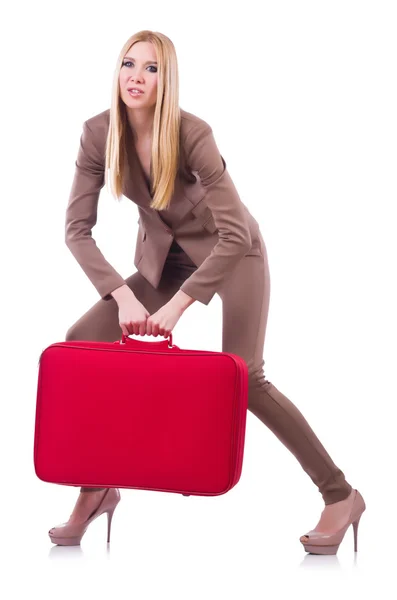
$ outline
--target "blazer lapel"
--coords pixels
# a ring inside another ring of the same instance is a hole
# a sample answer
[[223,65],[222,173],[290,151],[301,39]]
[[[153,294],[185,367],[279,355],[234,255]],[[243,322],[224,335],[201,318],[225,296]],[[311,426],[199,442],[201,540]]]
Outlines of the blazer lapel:
[[[153,198],[150,192],[150,184],[147,179],[135,148],[132,133],[128,126],[126,138],[126,154],[124,164],[124,194],[138,205],[144,208],[148,208]],[[200,217],[202,212],[206,211],[206,205],[200,202],[205,196],[205,191],[200,181],[198,173],[194,172],[191,183],[185,182],[180,171],[177,175],[175,182],[174,192],[171,201],[178,213],[178,218],[173,227],[174,231],[189,219],[190,212],[195,217]],[[156,220],[168,231],[169,227],[161,217],[158,210],[153,210]]]

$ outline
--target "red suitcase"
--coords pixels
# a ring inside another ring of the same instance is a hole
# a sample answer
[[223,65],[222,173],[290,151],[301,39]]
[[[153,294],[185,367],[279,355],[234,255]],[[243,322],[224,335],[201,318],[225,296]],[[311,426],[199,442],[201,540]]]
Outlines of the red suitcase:
[[133,339],[123,334],[117,342],[65,341],[52,344],[42,351],[39,362],[34,442],[34,464],[36,475],[43,481],[65,485],[80,486],[129,488],[194,495],[211,496],[225,494],[239,482],[242,468],[248,398],[248,372],[245,360],[233,353],[184,349],[172,344],[172,334],[165,341],[147,342]]

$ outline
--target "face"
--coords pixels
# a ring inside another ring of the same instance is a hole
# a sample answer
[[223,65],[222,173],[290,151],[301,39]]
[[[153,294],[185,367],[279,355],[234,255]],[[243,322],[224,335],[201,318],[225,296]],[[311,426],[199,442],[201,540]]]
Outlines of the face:
[[[123,59],[119,77],[120,95],[127,107],[136,108],[148,108],[154,106],[157,100],[157,58],[154,45],[149,42],[140,41],[133,44],[126,53]],[[144,93],[136,94],[130,93],[127,89],[136,87]]]

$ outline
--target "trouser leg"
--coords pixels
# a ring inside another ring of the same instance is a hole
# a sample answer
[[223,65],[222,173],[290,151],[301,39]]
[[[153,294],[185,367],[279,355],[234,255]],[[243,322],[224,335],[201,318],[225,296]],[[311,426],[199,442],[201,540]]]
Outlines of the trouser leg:
[[219,293],[222,300],[223,316],[222,350],[236,354],[244,358],[248,366],[249,378],[248,409],[269,428],[296,458],[317,487],[323,498],[325,504],[332,504],[346,498],[350,493],[352,487],[346,480],[343,472],[333,461],[307,421],[295,405],[273,384],[265,378],[263,352],[270,297],[270,277],[266,247],[261,237],[262,256],[245,256],[232,272]]

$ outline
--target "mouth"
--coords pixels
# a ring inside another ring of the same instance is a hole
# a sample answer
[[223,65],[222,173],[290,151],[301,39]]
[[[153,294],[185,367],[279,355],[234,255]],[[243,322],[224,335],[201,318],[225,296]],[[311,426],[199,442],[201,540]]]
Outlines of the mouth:
[[140,95],[144,93],[140,88],[130,87],[132,88],[127,88],[128,93],[132,95]]

